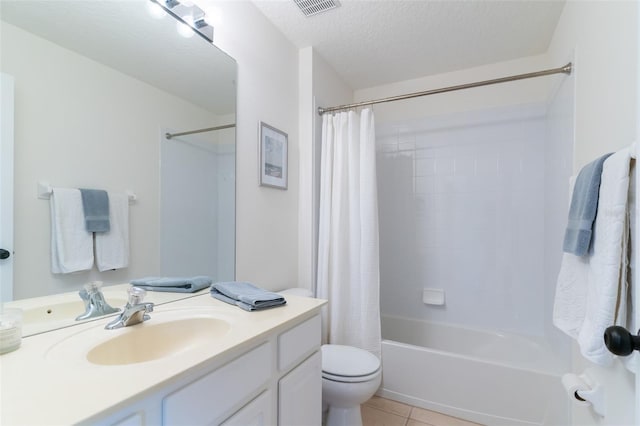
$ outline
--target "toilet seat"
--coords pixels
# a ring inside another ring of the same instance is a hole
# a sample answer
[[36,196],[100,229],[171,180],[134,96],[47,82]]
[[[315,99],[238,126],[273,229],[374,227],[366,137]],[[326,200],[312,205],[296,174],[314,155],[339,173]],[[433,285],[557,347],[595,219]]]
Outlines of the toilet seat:
[[350,383],[365,382],[376,378],[380,373],[381,364],[379,359],[368,351],[350,346],[328,344],[321,347],[322,355],[322,377],[325,379],[340,382]]
[[379,370],[369,375],[363,376],[344,376],[332,375],[326,372],[322,372],[322,378],[328,380],[336,382],[347,383],[357,383],[369,381],[375,378],[379,374],[380,370]]

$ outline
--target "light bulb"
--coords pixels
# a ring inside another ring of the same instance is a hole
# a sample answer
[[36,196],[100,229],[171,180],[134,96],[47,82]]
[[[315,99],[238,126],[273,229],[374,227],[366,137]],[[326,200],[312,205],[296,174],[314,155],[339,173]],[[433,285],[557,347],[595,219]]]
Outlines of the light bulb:
[[182,17],[182,20],[186,23],[177,22],[177,30],[180,35],[186,38],[191,38],[194,34],[193,25],[194,23],[192,15],[187,15]]
[[147,9],[152,18],[158,19],[162,19],[166,14],[165,10],[159,4],[152,0],[147,1]]

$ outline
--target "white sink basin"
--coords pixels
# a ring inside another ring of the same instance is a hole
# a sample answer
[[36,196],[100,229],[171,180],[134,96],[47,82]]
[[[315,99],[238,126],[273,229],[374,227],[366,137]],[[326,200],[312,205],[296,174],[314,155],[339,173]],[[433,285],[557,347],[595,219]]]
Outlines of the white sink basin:
[[206,317],[190,318],[155,324],[149,321],[138,326],[131,326],[131,332],[122,334],[97,345],[89,351],[86,358],[91,364],[106,365],[123,365],[150,361],[175,355],[181,352],[211,343],[213,339],[219,338],[227,334],[231,328],[230,323],[222,319]]
[[94,326],[82,330],[69,336],[52,346],[46,353],[46,358],[57,361],[104,366],[123,366],[169,358],[190,351],[197,351],[214,346],[232,331],[238,313],[212,308],[192,308],[150,312],[151,319],[139,324],[108,331],[104,327],[108,321],[97,321]]

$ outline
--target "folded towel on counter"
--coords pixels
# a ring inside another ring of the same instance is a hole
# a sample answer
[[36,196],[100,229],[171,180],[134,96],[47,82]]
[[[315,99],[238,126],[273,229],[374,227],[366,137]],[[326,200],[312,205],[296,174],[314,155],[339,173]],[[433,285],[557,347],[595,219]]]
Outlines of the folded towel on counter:
[[133,280],[130,283],[135,286],[151,291],[166,292],[192,293],[204,289],[212,284],[212,279],[207,276],[196,276],[194,277],[149,277]]
[[248,282],[220,282],[211,285],[210,292],[212,297],[230,304],[233,304],[247,311],[252,311],[270,308],[278,306],[285,305],[286,301],[282,295],[259,288]]
[[127,267],[129,263],[130,246],[129,229],[129,200],[127,194],[123,193],[109,193],[108,196],[110,206],[109,211],[110,230],[106,232],[95,233],[95,241],[96,263],[99,271],[121,269]]
[[86,230],[89,232],[106,232],[110,230],[109,211],[109,198],[107,192],[103,190],[89,189],[80,188]]
[[85,227],[81,195],[79,189],[67,188],[53,188],[50,200],[51,228],[51,269],[54,274],[82,271],[91,269],[94,261],[93,250],[93,234],[87,231]]
[[593,161],[582,168],[576,179],[571,201],[569,212],[569,218],[565,234],[563,245],[563,251],[578,256],[583,256],[587,254],[591,243],[592,231],[594,220],[596,216],[603,163],[612,154],[609,153]]

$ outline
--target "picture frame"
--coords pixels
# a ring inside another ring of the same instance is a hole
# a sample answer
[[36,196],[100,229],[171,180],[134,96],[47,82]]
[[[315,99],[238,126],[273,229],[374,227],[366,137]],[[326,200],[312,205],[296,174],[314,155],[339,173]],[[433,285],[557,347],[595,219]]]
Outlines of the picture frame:
[[288,135],[280,130],[263,122],[259,122],[259,164],[260,186],[270,187],[279,189],[286,190],[288,186]]

